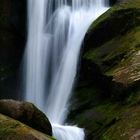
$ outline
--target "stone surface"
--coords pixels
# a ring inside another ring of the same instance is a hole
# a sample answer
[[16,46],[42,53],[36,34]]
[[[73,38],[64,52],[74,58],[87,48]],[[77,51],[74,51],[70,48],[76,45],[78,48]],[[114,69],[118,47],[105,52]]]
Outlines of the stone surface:
[[17,120],[22,122],[28,125],[33,128],[42,132],[49,135],[52,135],[52,128],[50,123],[48,119],[44,113],[42,112],[36,107],[31,103],[27,102],[23,102],[12,100],[0,100],[0,113],[1,113],[10,117]]
[[55,140],[49,136],[38,131],[33,129],[30,127],[18,121],[4,115],[0,114],[0,140]]
[[139,128],[140,124],[140,106],[136,106],[132,107],[127,110],[128,109],[124,110],[124,111],[120,116],[119,120],[110,127],[103,135],[101,139],[102,140],[139,140],[140,138],[140,126]]
[[[127,121],[127,117],[122,118],[122,116],[125,116],[126,112],[129,111],[137,114],[136,117],[128,113],[126,113],[130,115],[130,125],[134,127],[135,130],[139,129],[135,123],[136,121],[139,125],[139,118],[140,92],[140,29],[140,0],[127,0],[122,3],[118,4],[110,9],[104,14],[102,15],[92,24],[87,33],[83,45],[82,55],[79,71],[79,75],[77,85],[74,96],[72,99],[72,103],[71,110],[69,117],[69,121],[77,124],[81,127],[86,128],[87,140],[98,140],[104,138],[103,140],[124,140],[128,140],[131,136],[135,135],[136,130],[128,136],[124,136],[123,139],[120,139],[120,136],[124,134],[118,130],[121,126],[121,130],[127,130],[131,132],[131,127],[127,126]],[[121,122],[126,122],[126,124],[121,124]],[[119,136],[117,137],[114,132]]]

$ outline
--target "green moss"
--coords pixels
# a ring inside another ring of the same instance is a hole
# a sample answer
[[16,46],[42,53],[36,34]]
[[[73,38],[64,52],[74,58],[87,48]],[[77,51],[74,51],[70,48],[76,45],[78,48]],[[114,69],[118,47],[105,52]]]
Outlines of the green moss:
[[[120,139],[120,136],[116,137],[116,139],[115,138],[115,136],[121,132],[121,136],[123,134],[121,130],[117,130],[119,129],[119,127],[123,127],[120,129],[125,129],[129,130],[130,127],[129,126],[125,126],[125,124],[119,126],[120,124],[119,122],[123,120],[124,118],[124,122],[127,122],[127,114],[125,119],[124,117],[126,113],[130,111],[130,115],[132,110],[132,112],[136,112],[133,110],[139,111],[135,108],[139,107],[140,91],[139,93],[140,89],[138,86],[135,90],[133,88],[133,90],[126,99],[120,102],[113,101],[110,99],[101,100],[98,98],[96,97],[99,97],[99,92],[96,92],[97,90],[94,91],[94,87],[89,90],[85,88],[80,90],[79,89],[78,97],[75,97],[79,99],[77,103],[78,104],[78,108],[76,105],[77,104],[73,104],[74,107],[81,109],[79,112],[75,112],[78,114],[77,116],[72,118],[72,120],[81,127],[86,129],[87,134],[89,137],[93,137],[96,140],[100,139],[107,140],[124,140],[126,139]],[[133,125],[136,130],[137,128],[134,121],[134,123],[131,121],[132,124],[129,125]],[[89,97],[86,97],[86,93],[89,94]],[[116,125],[118,125],[118,128],[116,130]],[[132,121],[131,117],[133,117],[134,116],[130,116],[130,118]],[[116,131],[118,131],[117,134],[113,134],[117,132]],[[84,104],[82,106],[82,103],[86,103]],[[88,106],[86,106],[86,104],[87,102]],[[112,135],[116,135],[113,137],[112,136]],[[140,118],[139,120],[136,121],[140,121]],[[81,104],[78,103],[81,102]],[[73,115],[75,116],[76,115],[72,114]],[[85,107],[86,109],[83,108]],[[129,128],[124,128],[127,127]]]
[[[121,35],[111,40],[99,47],[94,49],[89,50],[84,56],[84,58],[89,59],[96,62],[96,63],[103,64],[101,63],[106,62],[118,57],[122,55],[123,55],[123,57],[128,57],[128,55],[130,55],[134,52],[140,49],[138,46],[140,43],[140,27],[138,27],[128,32],[124,35],[123,36]],[[122,59],[122,57],[120,58]]]
[[[122,71],[122,72],[123,73],[118,76],[116,76],[119,81],[122,82],[127,83],[131,83],[137,79],[138,79],[140,66],[138,65],[139,56],[136,55],[137,53],[140,49],[140,27],[138,27],[131,30],[124,35],[120,35],[111,40],[99,47],[94,49],[90,49],[89,51],[85,53],[84,58],[92,61],[99,65],[102,70],[103,73],[109,76],[115,76],[116,73]],[[132,73],[134,74],[135,72],[135,77],[130,75],[132,75]],[[126,72],[127,71],[126,77],[124,72]],[[126,78],[124,79],[120,79],[123,77],[124,77]],[[131,66],[131,69],[128,68]],[[134,66],[135,64],[136,66]],[[124,69],[128,69],[126,70]],[[136,64],[137,62],[137,65]]]
[[128,104],[128,106],[132,107],[133,106],[140,105],[140,88],[136,88],[136,89],[132,91],[132,92],[128,97],[126,100],[126,104]]
[[[99,26],[103,23],[107,21],[109,17],[113,16],[113,14],[118,12],[119,11],[123,10],[124,11],[128,9],[139,9],[140,7],[140,1],[139,0],[135,0],[131,1],[133,0],[128,0],[128,1],[124,3],[118,4],[115,6],[111,8],[106,12],[103,14],[94,22],[92,24],[90,27],[88,32],[90,32],[93,28],[97,28]],[[136,13],[134,11],[134,17]],[[122,16],[121,14],[120,16]]]
[[[104,63],[109,63],[111,62],[106,60],[113,59],[120,59],[119,62],[122,57],[126,55],[126,52],[123,50],[132,45],[133,48],[133,44],[135,40],[136,37],[138,41],[139,35],[138,31],[139,33],[140,19],[139,17],[140,13],[140,1],[136,0],[131,0],[127,2],[116,6],[115,6],[111,8],[94,22],[92,24],[90,27],[88,32],[85,38],[85,43],[84,43],[87,48],[88,52],[84,55],[84,58],[92,59],[96,61],[96,63],[102,64],[100,60],[101,58]],[[110,55],[106,56],[106,53],[110,53]],[[111,52],[115,49],[114,53]],[[136,36],[135,34],[137,31]],[[133,36],[134,33],[135,36]],[[125,37],[125,38],[122,37],[126,36]],[[121,41],[118,40],[121,39]],[[95,51],[94,52],[94,53],[91,52]]]
[[[44,139],[51,140],[55,140],[55,139],[49,136],[47,136],[47,135],[33,129],[28,126],[23,124],[20,122],[5,116],[1,114],[0,115],[0,139],[3,140],[7,140],[9,139],[14,140],[18,140],[33,139],[36,137],[40,138],[41,139],[46,138]],[[34,135],[35,137],[33,137]]]
[[132,108],[131,108],[123,114],[122,118],[116,123],[107,130],[104,134],[102,138],[102,140],[126,140],[130,139],[130,138],[133,134],[134,132],[140,128],[140,115],[139,117],[140,111],[140,107],[134,107]]
[[100,112],[101,112],[106,116],[107,120],[107,122],[108,122],[115,118],[119,117],[120,112],[121,112],[123,111],[119,109],[122,107],[117,104],[110,103],[106,102],[106,103],[100,105],[95,108]]

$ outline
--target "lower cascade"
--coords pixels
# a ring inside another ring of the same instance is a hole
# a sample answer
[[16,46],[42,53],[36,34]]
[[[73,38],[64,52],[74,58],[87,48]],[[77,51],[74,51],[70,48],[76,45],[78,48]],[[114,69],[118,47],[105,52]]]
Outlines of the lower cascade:
[[69,105],[69,100],[72,94],[72,90],[74,85],[81,45],[86,32],[92,22],[104,12],[109,8],[106,7],[108,4],[107,0],[28,0],[28,33],[27,46],[25,51],[24,62],[24,67],[23,69],[25,77],[24,78],[24,90],[25,100],[32,102],[45,112],[49,118],[52,124],[53,128],[53,133],[54,137],[58,140],[84,140],[84,130],[75,126],[69,126],[65,125],[65,121],[67,117],[68,113]]

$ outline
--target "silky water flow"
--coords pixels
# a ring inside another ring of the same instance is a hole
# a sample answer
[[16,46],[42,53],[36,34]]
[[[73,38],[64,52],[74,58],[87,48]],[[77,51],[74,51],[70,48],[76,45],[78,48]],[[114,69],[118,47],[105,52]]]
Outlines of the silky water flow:
[[24,58],[24,69],[23,67],[24,75],[24,92],[25,100],[32,102],[38,107],[46,113],[53,126],[53,133],[54,137],[58,140],[84,140],[84,130],[75,126],[70,126],[66,125],[65,121],[68,113],[69,105],[69,99],[71,96],[77,70],[77,66],[80,52],[81,45],[86,32],[92,22],[104,12],[109,8],[106,7],[108,3],[107,0],[28,0],[28,35],[26,48]]

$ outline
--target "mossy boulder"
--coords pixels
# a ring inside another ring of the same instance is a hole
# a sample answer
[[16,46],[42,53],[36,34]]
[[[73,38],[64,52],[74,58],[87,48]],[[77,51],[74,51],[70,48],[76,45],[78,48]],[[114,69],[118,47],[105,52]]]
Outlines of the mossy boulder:
[[84,46],[85,46],[86,51],[84,51],[84,59],[89,60],[96,63],[100,68],[103,74],[107,75],[108,76],[113,76],[113,80],[117,82],[121,83],[125,85],[130,84],[136,81],[140,80],[140,67],[139,63],[140,57],[140,18],[139,20],[140,12],[140,1],[138,0],[129,0],[126,2],[115,6],[108,11],[104,14],[92,24],[85,38]]
[[4,115],[0,114],[0,139],[3,140],[10,140],[8,139],[13,140],[55,140],[49,136],[34,129],[18,121]]
[[[127,0],[122,3],[118,4],[111,8],[105,13],[92,23],[85,37],[81,57],[80,69],[74,96],[72,99],[72,104],[71,111],[69,117],[70,122],[79,124],[80,127],[86,128],[85,132],[86,132],[88,140],[98,140],[103,138],[107,138],[104,140],[123,140],[131,138],[134,138],[134,136],[138,136],[139,128],[135,124],[140,122],[138,117],[139,111],[138,111],[140,100],[140,34],[140,0]],[[130,125],[133,126],[135,131],[128,137],[124,137],[121,139],[115,136],[119,133],[119,126],[122,130],[127,129],[130,133],[131,128],[121,124],[122,121],[127,122],[127,118],[122,117],[127,111],[132,113],[136,112],[137,118],[130,114],[130,119],[135,121],[130,121]],[[117,133],[115,129],[117,129]]]
[[51,136],[52,134],[52,128],[50,123],[48,119],[44,113],[42,112],[36,107],[31,103],[27,102],[23,102],[12,100],[0,100],[0,113],[1,113],[10,117],[21,122],[26,124],[31,127],[42,132]]

